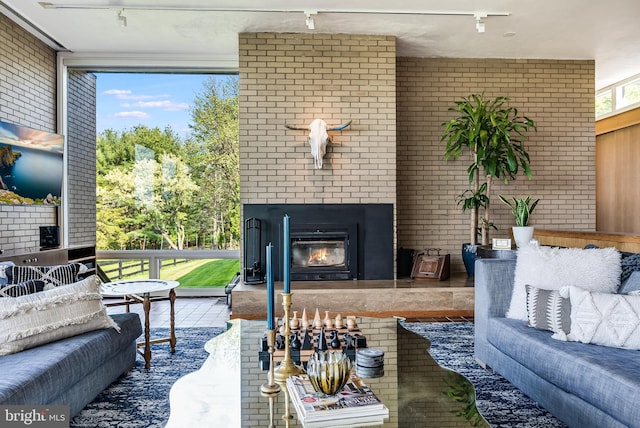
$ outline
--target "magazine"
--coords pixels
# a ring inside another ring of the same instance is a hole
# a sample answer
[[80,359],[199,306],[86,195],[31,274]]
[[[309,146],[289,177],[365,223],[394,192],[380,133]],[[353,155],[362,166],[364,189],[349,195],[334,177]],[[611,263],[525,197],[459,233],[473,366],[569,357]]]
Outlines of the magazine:
[[345,425],[357,425],[367,421],[356,419],[360,417],[366,417],[371,422],[381,423],[388,416],[389,410],[363,381],[354,372],[343,389],[335,395],[327,396],[316,393],[307,375],[296,375],[288,377],[286,384],[300,421],[307,427],[307,423],[331,420],[337,423],[336,419],[345,419]]

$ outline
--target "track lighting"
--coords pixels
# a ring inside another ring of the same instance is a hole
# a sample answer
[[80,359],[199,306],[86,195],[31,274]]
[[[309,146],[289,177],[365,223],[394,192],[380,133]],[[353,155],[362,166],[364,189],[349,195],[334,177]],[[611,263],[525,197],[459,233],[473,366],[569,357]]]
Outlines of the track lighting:
[[488,17],[486,13],[475,13],[474,16],[476,20],[476,28],[477,32],[482,33],[486,32],[485,31],[485,24],[484,19]]
[[305,11],[304,13],[306,17],[306,25],[309,30],[314,30],[315,28],[314,19],[313,21],[312,15],[315,15],[319,12],[315,11]]
[[121,9],[118,13],[118,22],[121,27],[127,27],[127,18],[124,13],[124,9]]

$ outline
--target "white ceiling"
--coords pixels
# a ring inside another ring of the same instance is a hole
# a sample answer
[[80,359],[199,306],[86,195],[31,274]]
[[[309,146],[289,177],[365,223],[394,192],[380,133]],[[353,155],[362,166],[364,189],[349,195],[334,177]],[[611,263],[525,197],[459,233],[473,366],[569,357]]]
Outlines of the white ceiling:
[[[203,59],[238,64],[238,32],[341,33],[394,35],[397,39],[397,55],[418,57],[596,59],[596,88],[600,88],[640,73],[640,1],[636,0],[404,0],[353,0],[349,2],[342,0],[217,0],[52,0],[48,2],[65,8],[44,7],[36,0],[0,0],[0,10],[11,16],[21,16],[41,32],[75,55],[99,53],[114,56],[158,55],[188,59]],[[508,16],[488,16],[485,20],[486,32],[477,33],[473,13],[484,13],[508,13]],[[304,11],[319,11],[313,16],[315,30],[306,29]],[[127,21],[126,28],[119,25],[118,14],[123,8]],[[468,13],[469,15],[440,15],[441,12]]]

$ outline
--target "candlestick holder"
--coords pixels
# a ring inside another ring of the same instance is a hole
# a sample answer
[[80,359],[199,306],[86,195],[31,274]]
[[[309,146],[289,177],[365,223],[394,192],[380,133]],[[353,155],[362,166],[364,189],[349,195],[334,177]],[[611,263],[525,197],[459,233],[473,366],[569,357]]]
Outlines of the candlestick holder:
[[281,386],[275,382],[274,373],[274,361],[275,343],[276,329],[271,329],[266,331],[267,337],[267,344],[269,356],[269,364],[268,379],[267,383],[262,384],[260,389],[262,394],[266,396],[275,395],[279,393],[281,389]]
[[282,293],[282,303],[284,311],[283,325],[285,326],[285,331],[284,335],[285,339],[285,351],[283,360],[277,368],[275,368],[274,377],[276,382],[284,384],[289,376],[304,373],[304,369],[301,367],[294,364],[290,355],[290,327],[289,325],[292,293]]

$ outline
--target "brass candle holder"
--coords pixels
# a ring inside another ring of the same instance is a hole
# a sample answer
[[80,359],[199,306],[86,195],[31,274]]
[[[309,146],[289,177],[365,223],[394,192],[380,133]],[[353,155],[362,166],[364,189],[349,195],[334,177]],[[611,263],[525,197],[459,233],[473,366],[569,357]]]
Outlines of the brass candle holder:
[[282,303],[284,311],[283,323],[285,330],[284,334],[285,338],[285,351],[283,360],[277,368],[275,368],[274,378],[276,382],[283,384],[285,383],[287,378],[292,375],[296,375],[304,373],[304,369],[301,367],[294,364],[290,356],[290,325],[289,325],[292,293],[282,293]]
[[262,394],[266,396],[278,394],[281,390],[281,386],[275,382],[274,375],[274,362],[275,342],[276,330],[272,329],[266,331],[267,337],[267,342],[269,357],[269,364],[268,379],[267,383],[262,384],[260,389]]

